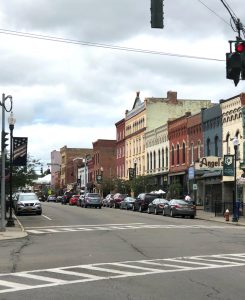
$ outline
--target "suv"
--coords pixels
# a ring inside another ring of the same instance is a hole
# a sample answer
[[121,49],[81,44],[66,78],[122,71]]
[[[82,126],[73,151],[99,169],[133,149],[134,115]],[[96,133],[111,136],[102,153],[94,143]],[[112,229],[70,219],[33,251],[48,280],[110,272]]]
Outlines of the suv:
[[21,193],[17,195],[17,200],[14,207],[16,215],[20,215],[22,213],[35,213],[39,215],[43,214],[42,213],[42,210],[41,203],[38,199],[37,195],[34,193]]
[[155,199],[159,197],[159,195],[158,194],[150,193],[142,193],[138,195],[133,206],[133,211],[137,211],[142,212],[147,210],[149,203],[150,203]]

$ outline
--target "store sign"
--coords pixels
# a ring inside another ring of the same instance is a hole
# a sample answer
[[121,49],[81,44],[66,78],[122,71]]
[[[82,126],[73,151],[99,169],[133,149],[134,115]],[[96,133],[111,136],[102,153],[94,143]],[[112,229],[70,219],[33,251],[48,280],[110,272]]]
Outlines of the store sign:
[[195,174],[195,170],[194,167],[189,167],[188,172],[188,176],[189,180],[194,179]]
[[234,176],[234,155],[224,155],[223,173],[223,176]]
[[199,162],[196,162],[195,165],[195,169],[205,169],[222,168],[223,166],[223,158],[215,156],[206,156],[208,157],[204,157],[200,158]]
[[96,180],[98,184],[101,184],[102,182],[102,175],[96,175]]

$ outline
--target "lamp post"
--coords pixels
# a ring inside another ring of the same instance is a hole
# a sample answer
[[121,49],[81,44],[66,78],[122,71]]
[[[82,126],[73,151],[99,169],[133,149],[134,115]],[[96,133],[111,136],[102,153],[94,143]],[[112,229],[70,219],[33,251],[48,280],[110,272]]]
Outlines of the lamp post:
[[101,189],[102,199],[103,197],[103,187],[102,183],[103,179],[103,172],[104,170],[102,166],[100,167],[101,177]]
[[[0,102],[0,104],[2,107],[2,132],[1,155],[1,160],[2,164],[1,171],[1,231],[5,231],[6,230],[5,227],[5,195],[5,145],[4,145],[6,133],[5,132],[5,111],[9,113],[12,109],[12,97],[11,95],[5,96],[5,94],[2,94],[2,102]],[[11,108],[7,109],[5,103],[8,98],[10,101],[10,107]]]
[[15,224],[12,215],[13,206],[12,191],[12,185],[13,159],[13,131],[16,120],[14,117],[12,110],[8,119],[9,126],[10,132],[10,169],[9,186],[10,194],[9,205],[10,203],[9,207],[10,211],[8,220],[6,225],[7,227],[11,227],[15,226]]
[[236,136],[233,138],[234,154],[234,189],[233,206],[233,215],[232,222],[238,222],[237,211],[236,204],[237,192],[236,175],[236,168],[237,154],[238,142],[238,138]]
[[134,177],[136,180],[137,166],[137,159],[134,159]]

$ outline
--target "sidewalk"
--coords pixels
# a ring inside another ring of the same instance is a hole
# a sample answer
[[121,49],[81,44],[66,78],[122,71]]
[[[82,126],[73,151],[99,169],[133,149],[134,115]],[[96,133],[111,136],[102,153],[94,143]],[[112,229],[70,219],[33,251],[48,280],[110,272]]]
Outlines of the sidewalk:
[[[13,239],[22,238],[27,236],[27,234],[24,230],[23,226],[22,225],[16,217],[17,216],[13,215],[13,218],[15,225],[14,227],[5,227],[6,230],[5,231],[1,231],[1,224],[0,227],[0,241],[3,240]],[[6,221],[5,222],[5,226],[6,224],[8,219],[4,220]],[[1,223],[1,216],[0,218],[0,225]],[[7,217],[8,218],[8,214],[7,213]]]
[[232,215],[230,215],[229,220],[230,221],[225,221],[225,218],[222,216],[215,216],[215,213],[213,212],[207,212],[202,209],[204,208],[197,208],[196,215],[196,219],[198,219],[210,221],[219,222],[225,224],[229,224],[237,226],[245,226],[245,217],[243,216],[239,218],[238,222],[232,222]]

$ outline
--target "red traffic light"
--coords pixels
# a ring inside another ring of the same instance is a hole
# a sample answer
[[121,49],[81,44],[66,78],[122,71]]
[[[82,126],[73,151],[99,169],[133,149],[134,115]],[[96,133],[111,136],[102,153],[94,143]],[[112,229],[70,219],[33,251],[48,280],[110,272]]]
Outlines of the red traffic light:
[[236,52],[242,53],[245,52],[245,43],[244,42],[240,42],[236,44],[235,47]]

